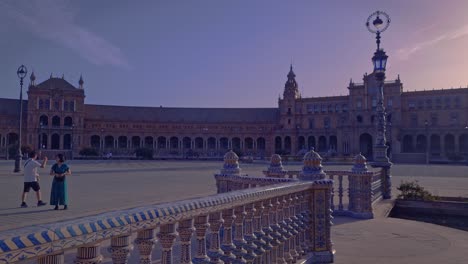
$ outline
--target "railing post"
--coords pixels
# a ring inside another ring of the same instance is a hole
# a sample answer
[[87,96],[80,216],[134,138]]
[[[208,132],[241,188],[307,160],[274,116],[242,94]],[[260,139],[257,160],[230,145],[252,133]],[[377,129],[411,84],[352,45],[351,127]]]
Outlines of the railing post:
[[208,216],[206,215],[202,215],[204,216],[199,216],[195,217],[195,223],[194,225],[196,229],[197,249],[197,254],[195,258],[193,260],[194,263],[208,263],[209,261],[206,251],[206,232],[209,226],[210,226],[208,222]]
[[256,258],[260,258],[263,253],[262,248],[253,243],[257,240],[257,238],[254,234],[254,215],[256,211],[256,210],[253,203],[246,205],[245,210],[246,208],[245,229],[245,239],[247,243],[245,247],[247,251],[247,252],[244,256],[245,260],[246,258],[247,263],[253,263]]
[[289,250],[294,262],[298,259],[299,255],[299,254],[296,249],[296,237],[298,236],[299,232],[299,223],[298,225],[299,220],[297,216],[298,212],[296,210],[296,205],[298,201],[296,194],[292,194],[291,197],[290,211],[290,215],[291,223],[290,224],[292,237],[289,240],[289,244],[290,250]]
[[235,208],[235,213],[236,217],[235,221],[234,240],[234,244],[236,247],[234,251],[234,256],[235,254],[237,262],[247,263],[246,262],[245,255],[247,254],[247,250],[243,249],[247,247],[247,243],[245,239],[244,238],[244,220],[247,213],[245,211],[245,206],[239,206]]
[[62,251],[58,251],[53,253],[52,254],[41,257],[38,260],[38,264],[64,264],[64,252]]
[[124,264],[128,263],[128,258],[130,253],[133,248],[133,247],[130,243],[130,234],[126,234],[126,235],[117,236],[111,238],[111,247],[107,250],[111,253],[112,261],[113,259],[113,264]]
[[222,263],[220,259],[222,255],[222,252],[220,248],[220,229],[223,223],[223,219],[221,217],[221,212],[217,212],[215,213],[211,213],[209,216],[209,221],[211,233],[210,247],[208,251],[208,255],[210,258],[210,263],[216,264],[221,263]]
[[355,158],[355,163],[353,166],[351,175],[349,175],[349,209],[353,217],[358,218],[368,219],[373,218],[372,205],[372,177],[373,173],[368,171],[366,164],[366,160],[364,156],[359,153]]
[[173,252],[172,248],[174,243],[177,236],[177,235],[174,222],[170,224],[165,224],[160,226],[160,230],[157,236],[161,244],[162,248],[162,252],[161,263],[164,264],[172,264],[173,262]]
[[135,238],[135,243],[139,252],[140,258],[140,264],[151,264],[152,262],[152,251],[155,243],[154,230],[155,229],[146,229],[138,231],[136,240]]
[[279,234],[278,240],[279,240],[278,252],[277,257],[278,257],[277,262],[277,263],[281,264],[283,263],[287,263],[285,257],[285,245],[287,241],[287,237],[288,233],[285,229],[284,212],[285,202],[285,198],[284,196],[280,196],[277,201],[277,219],[275,227],[278,229],[276,230]]
[[97,243],[91,245],[79,247],[77,250],[77,255],[75,260],[74,261],[75,264],[96,264],[101,263],[103,258],[101,254],[100,253],[100,245],[101,244]]
[[229,264],[234,260],[235,260],[235,256],[231,253],[233,252],[235,248],[232,241],[232,226],[236,217],[234,214],[234,209],[227,209],[222,211],[222,217],[224,222],[223,225],[223,237],[222,241],[221,248],[224,253],[224,255],[220,258],[222,259],[224,263]]
[[273,263],[277,263],[278,259],[278,252],[280,247],[282,247],[281,241],[280,226],[278,225],[277,214],[279,202],[278,204],[278,198],[272,198],[271,200],[270,221],[270,227],[272,230],[271,235],[273,239],[272,242],[273,247],[272,254],[272,261]]
[[266,171],[263,171],[264,175],[267,177],[281,178],[285,178],[288,172],[289,171],[284,170],[283,166],[282,165],[281,156],[277,154],[273,154],[271,157],[271,161],[270,165]]
[[177,231],[179,234],[181,246],[181,256],[180,260],[182,264],[190,264],[192,263],[191,252],[191,242],[192,234],[194,231],[193,223],[193,219],[187,219],[189,220],[184,220],[179,222],[178,226]]
[[262,230],[264,233],[263,239],[267,244],[264,261],[266,263],[272,263],[274,262],[272,258],[273,258],[272,254],[273,250],[273,238],[271,235],[273,231],[270,226],[270,213],[272,205],[269,199],[263,202],[264,204],[264,208],[262,212]]
[[258,246],[259,250],[255,252],[261,254],[257,254],[257,258],[256,260],[260,261],[260,260],[264,263],[269,263],[266,261],[270,259],[266,256],[270,253],[271,247],[267,241],[265,232],[262,229],[262,218],[264,209],[263,202],[257,202],[256,204],[255,202],[254,226],[254,233],[257,239],[253,242]]

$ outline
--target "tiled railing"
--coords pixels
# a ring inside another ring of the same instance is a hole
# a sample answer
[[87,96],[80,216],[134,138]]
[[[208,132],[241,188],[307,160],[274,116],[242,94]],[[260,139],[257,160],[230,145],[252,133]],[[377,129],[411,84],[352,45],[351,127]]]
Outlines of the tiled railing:
[[[132,209],[112,212],[76,220],[15,230],[0,232],[0,263],[12,263],[23,260],[35,259],[42,264],[64,264],[64,252],[77,249],[75,263],[88,264],[101,262],[100,243],[110,240],[110,252],[114,263],[127,263],[132,248],[131,235],[136,233],[137,237],[134,243],[139,252],[140,263],[152,263],[152,252],[157,239],[161,245],[162,252],[158,263],[227,263],[294,263],[300,259],[306,259],[312,263],[329,263],[333,261],[333,253],[330,235],[330,193],[332,181],[326,179],[317,181],[287,182],[280,184],[225,193],[206,197]],[[178,256],[174,256],[174,247],[177,240],[181,249]],[[192,241],[196,238],[196,251],[192,252]]]

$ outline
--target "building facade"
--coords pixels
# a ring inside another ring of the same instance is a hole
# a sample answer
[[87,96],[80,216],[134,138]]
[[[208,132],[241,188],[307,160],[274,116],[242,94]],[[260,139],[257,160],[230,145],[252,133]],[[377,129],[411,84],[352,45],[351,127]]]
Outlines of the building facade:
[[[371,159],[377,120],[376,113],[378,86],[373,74],[364,75],[362,83],[349,82],[347,96],[301,98],[295,74],[291,65],[282,97],[278,99],[278,108],[182,108],[160,107],[133,107],[85,104],[85,83],[81,77],[77,87],[62,78],[51,77],[37,85],[35,74],[31,74],[27,100],[23,109],[23,120],[22,143],[33,148],[52,153],[61,152],[70,157],[77,157],[83,148],[94,148],[99,154],[110,153],[114,156],[133,157],[136,149],[143,147],[153,149],[155,157],[221,157],[229,148],[246,155],[264,157],[276,153],[287,155],[301,155],[312,148],[324,155],[351,156],[359,152]],[[423,162],[429,160],[439,160],[456,159],[468,155],[468,88],[448,89],[412,92],[403,90],[403,84],[398,76],[397,80],[386,81],[384,87],[385,106],[387,114],[387,137],[390,157],[395,161]],[[11,99],[0,99],[0,157],[11,157],[18,140],[19,100]]]

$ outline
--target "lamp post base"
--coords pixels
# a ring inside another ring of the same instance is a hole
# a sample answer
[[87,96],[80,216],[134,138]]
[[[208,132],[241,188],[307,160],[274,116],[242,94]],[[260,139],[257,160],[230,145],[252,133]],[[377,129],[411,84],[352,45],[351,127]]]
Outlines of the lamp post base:
[[15,161],[15,166],[14,171],[15,173],[23,171],[22,170],[22,159],[23,155],[21,154],[20,154],[16,156]]

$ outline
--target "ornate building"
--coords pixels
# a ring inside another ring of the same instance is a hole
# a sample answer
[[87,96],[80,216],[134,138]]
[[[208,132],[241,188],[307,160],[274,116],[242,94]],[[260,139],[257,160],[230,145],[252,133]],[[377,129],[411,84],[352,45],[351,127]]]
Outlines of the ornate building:
[[[221,157],[229,148],[245,154],[259,157],[268,156],[274,153],[300,155],[312,148],[323,154],[343,156],[361,153],[371,160],[376,126],[377,86],[373,74],[364,75],[362,84],[350,81],[348,87],[349,95],[343,96],[301,98],[295,75],[291,66],[284,89],[283,97],[278,99],[278,108],[190,108],[113,106],[85,104],[85,87],[81,77],[77,88],[62,78],[51,77],[37,85],[35,74],[31,73],[27,102],[24,107],[23,144],[49,152],[63,152],[70,156],[76,157],[82,149],[88,147],[96,149],[100,153],[111,153],[115,156],[132,157],[138,147],[153,148],[156,157],[184,157],[193,155],[201,157]],[[403,91],[403,85],[399,77],[395,80],[386,82],[384,87],[389,153],[393,161],[404,161],[423,162],[427,159],[440,160],[468,155],[468,88],[448,89],[425,91]],[[0,99],[0,157],[5,157],[18,140],[18,99]]]

